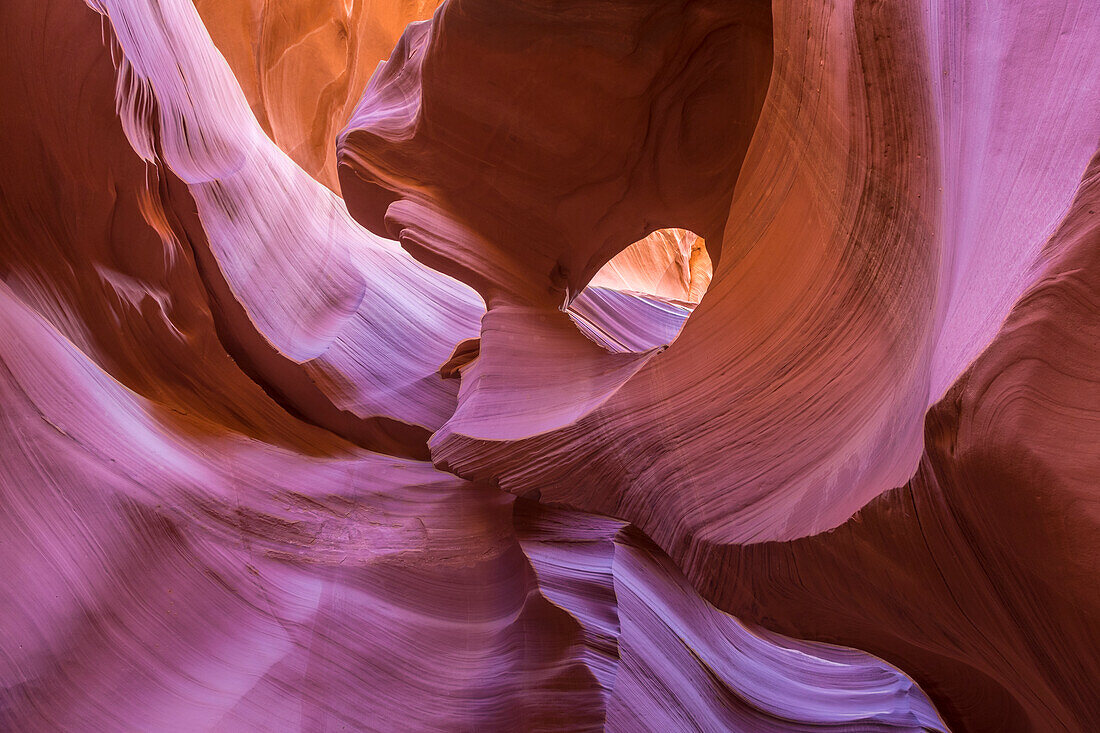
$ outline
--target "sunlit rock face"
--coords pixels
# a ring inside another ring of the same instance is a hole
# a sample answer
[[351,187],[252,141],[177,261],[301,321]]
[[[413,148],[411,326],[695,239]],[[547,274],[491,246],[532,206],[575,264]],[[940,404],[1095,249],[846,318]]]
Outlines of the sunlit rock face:
[[590,286],[608,288],[672,300],[694,305],[699,303],[711,281],[713,273],[712,264],[703,239],[692,232],[680,229],[661,229],[630,245],[605,264],[590,281]]
[[1100,728],[1100,364],[1100,18],[1089,0],[1008,3],[703,0],[696,2],[379,2],[115,0],[9,0],[0,6],[0,132],[0,537],[6,581],[0,593],[0,729],[16,731],[373,730],[1093,731]]
[[379,62],[386,60],[405,27],[411,22],[429,19],[439,0],[382,0],[346,2],[339,0],[198,0],[195,5],[213,42],[230,65],[260,126],[302,169],[333,190],[338,190],[333,139],[344,124]]

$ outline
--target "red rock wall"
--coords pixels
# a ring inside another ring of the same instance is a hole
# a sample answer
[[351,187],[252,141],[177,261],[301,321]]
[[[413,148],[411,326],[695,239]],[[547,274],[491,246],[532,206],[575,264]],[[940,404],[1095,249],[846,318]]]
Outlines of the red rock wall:
[[0,131],[0,531],[7,582],[0,591],[0,730],[823,730],[1090,731],[1100,727],[1098,545],[1100,277],[1100,20],[1087,3],[638,2],[449,0],[426,22],[434,7],[406,4],[211,3],[182,0],[14,0],[0,6]]

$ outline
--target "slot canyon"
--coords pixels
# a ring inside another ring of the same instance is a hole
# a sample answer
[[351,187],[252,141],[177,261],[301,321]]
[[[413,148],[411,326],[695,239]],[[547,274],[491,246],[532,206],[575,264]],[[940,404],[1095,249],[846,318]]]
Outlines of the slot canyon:
[[1100,5],[1091,0],[2,0],[0,13],[0,525],[0,730],[17,732],[368,731],[897,731],[1021,733],[1100,732]]

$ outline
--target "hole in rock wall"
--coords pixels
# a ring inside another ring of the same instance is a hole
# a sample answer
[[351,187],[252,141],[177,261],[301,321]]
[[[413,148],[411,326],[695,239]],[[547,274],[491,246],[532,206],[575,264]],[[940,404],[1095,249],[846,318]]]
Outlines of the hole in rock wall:
[[611,352],[620,353],[641,352],[671,343],[704,295],[712,277],[712,266],[703,238],[688,230],[670,228],[658,230],[629,246],[604,265],[566,311],[577,326],[585,335]]

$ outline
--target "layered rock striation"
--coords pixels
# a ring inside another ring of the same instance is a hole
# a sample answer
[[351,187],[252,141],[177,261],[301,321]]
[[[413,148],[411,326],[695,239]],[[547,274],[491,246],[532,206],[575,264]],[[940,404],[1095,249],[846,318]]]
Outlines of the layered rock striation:
[[1098,727],[1100,392],[1095,354],[1100,343],[1100,19],[1087,1],[1001,3],[729,1],[350,3],[153,0],[12,0],[0,7],[0,131],[0,531],[7,581],[0,592],[0,727],[6,730],[382,730],[1090,731]]

